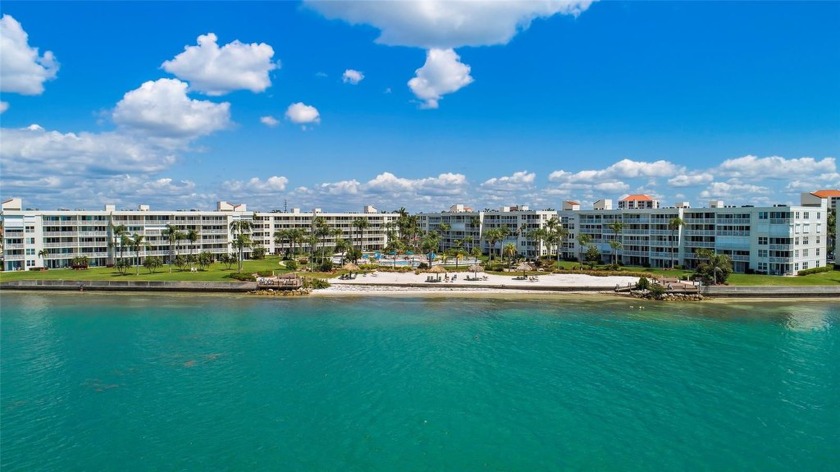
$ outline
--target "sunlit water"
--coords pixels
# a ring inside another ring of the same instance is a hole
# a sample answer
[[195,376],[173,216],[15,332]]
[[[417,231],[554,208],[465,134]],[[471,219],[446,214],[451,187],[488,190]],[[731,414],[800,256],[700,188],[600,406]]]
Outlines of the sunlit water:
[[840,302],[790,302],[751,304],[650,304],[639,310],[639,301],[507,301],[498,299],[410,298],[259,299],[191,296],[3,293],[0,302],[0,463],[2,471],[25,470],[541,470],[833,470],[840,461]]

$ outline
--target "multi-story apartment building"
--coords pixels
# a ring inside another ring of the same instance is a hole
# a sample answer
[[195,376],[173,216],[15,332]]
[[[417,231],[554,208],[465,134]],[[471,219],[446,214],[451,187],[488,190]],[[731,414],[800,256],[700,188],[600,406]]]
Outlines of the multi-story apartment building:
[[[219,201],[216,211],[186,210],[153,211],[146,205],[140,205],[137,210],[118,210],[112,205],[106,205],[103,210],[24,210],[20,199],[14,198],[2,203],[3,241],[3,270],[20,270],[45,267],[50,268],[68,267],[74,257],[87,256],[90,266],[104,266],[113,263],[116,257],[138,257],[159,256],[167,258],[175,254],[195,254],[206,251],[216,255],[233,253],[230,224],[241,219],[252,224],[250,232],[254,247],[263,246],[269,253],[280,253],[291,245],[289,241],[275,242],[274,233],[281,229],[301,228],[310,234],[317,217],[323,217],[329,228],[338,229],[319,241],[323,247],[334,246],[338,237],[360,242],[366,250],[380,250],[387,244],[385,226],[397,216],[391,213],[379,213],[371,207],[366,207],[364,213],[323,213],[319,208],[305,214],[296,209],[291,212],[248,212],[245,204],[235,205]],[[114,229],[124,225],[127,235],[143,235],[143,244],[137,254],[115,237]],[[169,225],[181,232],[196,231],[196,242],[183,239],[171,242],[165,231]],[[360,232],[353,223],[360,218],[368,222]],[[308,250],[310,243],[297,244],[299,249]],[[244,252],[246,259],[252,251],[249,247]]]
[[826,199],[828,202],[828,209],[836,211],[840,202],[840,189],[824,189],[813,192],[813,195]]
[[526,206],[506,206],[496,210],[475,211],[462,205],[453,205],[449,210],[437,213],[419,213],[418,218],[421,230],[426,231],[435,231],[441,234],[441,246],[443,250],[453,248],[460,241],[463,248],[470,250],[476,246],[486,255],[490,250],[490,244],[483,236],[488,230],[505,226],[510,230],[506,240],[495,242],[493,249],[495,251],[509,243],[515,243],[518,254],[530,257],[546,255],[547,249],[544,243],[535,241],[530,235],[534,230],[545,227],[549,219],[557,217],[557,212],[552,210],[531,210]]
[[[781,275],[794,274],[800,270],[826,265],[825,240],[828,236],[827,221],[827,200],[814,194],[803,193],[800,206],[779,205],[772,207],[726,206],[720,201],[711,202],[709,208],[691,208],[686,202],[670,208],[620,208],[616,210],[565,210],[560,212],[562,222],[569,232],[564,250],[565,255],[575,257],[586,249],[579,242],[579,234],[586,234],[599,251],[606,262],[616,256],[624,264],[665,268],[677,264],[693,268],[701,261],[695,251],[702,249],[710,249],[731,258],[734,270],[741,273],[750,271]],[[615,253],[609,241],[616,239],[622,243]],[[620,232],[614,231],[614,222],[621,222]]]
[[[238,219],[253,220],[253,214],[246,211],[245,205],[233,206],[221,201],[217,211],[184,210],[180,211],[153,211],[146,205],[140,205],[137,210],[117,210],[114,205],[105,205],[104,210],[23,210],[20,199],[14,198],[2,203],[2,217],[4,229],[4,270],[20,270],[40,267],[57,268],[69,266],[74,257],[86,256],[91,266],[104,266],[113,263],[117,256],[135,257],[134,250],[122,244],[120,237],[115,237],[115,228],[125,225],[126,235],[143,234],[143,245],[138,254],[141,259],[150,256],[169,257],[177,250],[180,254],[207,252],[219,255],[230,252],[230,224]],[[194,230],[197,234],[197,241],[180,240],[172,244],[164,232],[168,224],[183,232]]]
[[[322,218],[324,222],[333,232],[324,236],[318,244],[324,247],[334,247],[339,238],[352,242],[354,246],[365,251],[382,251],[388,243],[388,226],[398,218],[398,214],[389,212],[378,212],[373,206],[365,206],[362,213],[325,213],[319,207],[309,212],[302,212],[297,207],[288,212],[260,212],[254,214],[252,234],[252,240],[266,249],[269,253],[280,254],[291,249],[291,241],[283,239],[277,240],[274,235],[281,230],[299,229],[309,235],[316,224],[316,218]],[[310,244],[295,244],[297,248],[308,248]]]

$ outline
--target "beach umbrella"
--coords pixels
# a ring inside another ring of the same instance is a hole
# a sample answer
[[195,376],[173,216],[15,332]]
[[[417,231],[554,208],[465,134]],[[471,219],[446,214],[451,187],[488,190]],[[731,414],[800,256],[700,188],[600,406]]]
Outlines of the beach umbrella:
[[343,269],[352,272],[356,272],[360,271],[360,270],[359,266],[354,263],[350,262],[348,262],[342,266]]
[[523,277],[527,276],[526,275],[526,271],[533,270],[533,266],[529,263],[525,262],[521,262],[517,267],[516,270],[520,270],[523,271]]
[[477,272],[482,270],[483,269],[481,265],[477,263],[470,265],[468,269],[469,270],[474,272],[474,277],[477,277]]
[[433,273],[446,273],[447,271],[443,266],[439,265],[435,266],[434,266],[428,270],[428,272]]

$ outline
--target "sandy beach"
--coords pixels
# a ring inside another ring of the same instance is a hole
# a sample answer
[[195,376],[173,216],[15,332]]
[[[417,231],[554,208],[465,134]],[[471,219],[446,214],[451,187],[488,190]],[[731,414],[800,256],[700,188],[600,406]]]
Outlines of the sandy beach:
[[[478,273],[479,280],[466,280],[473,277],[472,273],[458,272],[454,280],[442,274],[403,272],[377,272],[369,274],[359,274],[353,279],[330,279],[331,286],[325,289],[313,291],[312,295],[390,295],[407,295],[441,293],[473,294],[506,293],[514,294],[585,293],[594,294],[613,291],[618,286],[625,286],[637,283],[638,277],[616,276],[598,277],[580,274],[542,274],[538,276],[522,278],[520,274],[498,275]],[[440,282],[426,282],[429,277],[437,279],[439,274]]]

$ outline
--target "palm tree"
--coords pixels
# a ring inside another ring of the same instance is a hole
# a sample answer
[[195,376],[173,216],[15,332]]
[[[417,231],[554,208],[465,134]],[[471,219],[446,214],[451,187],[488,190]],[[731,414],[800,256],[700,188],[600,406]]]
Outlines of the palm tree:
[[480,241],[475,241],[475,236],[478,236],[480,239],[480,232],[481,218],[478,216],[472,216],[470,219],[470,224],[472,231],[473,237],[473,241],[472,245],[470,249],[472,251],[473,248],[479,245]]
[[136,266],[136,275],[139,275],[140,259],[139,252],[146,244],[144,241],[145,236],[136,232],[130,239],[130,245],[132,249],[135,253],[135,257],[137,261]]
[[432,255],[437,249],[439,245],[440,241],[440,237],[436,232],[430,231],[424,235],[421,241],[421,249],[427,256],[428,261],[430,267],[432,264]]
[[[619,221],[615,221],[607,226],[613,231],[613,240],[610,242],[610,247],[613,249],[614,265],[618,265],[618,255],[617,251],[623,246],[619,238],[624,226],[623,222]],[[613,245],[612,242],[613,241],[618,241],[618,245]]]
[[299,244],[302,246],[306,237],[306,231],[301,228],[294,228],[289,230],[288,229],[289,239],[291,243],[292,254],[296,256],[297,252],[296,249],[297,249],[296,245]]
[[582,265],[583,261],[583,257],[584,247],[588,246],[591,242],[591,236],[584,233],[580,233],[577,238],[579,245],[579,261]]
[[504,247],[502,251],[503,252],[502,256],[508,258],[509,270],[512,266],[513,259],[517,252],[516,245],[513,243],[507,243]]
[[246,233],[252,229],[253,225],[250,220],[241,220],[236,220],[230,223],[230,230],[234,238],[233,245],[239,250],[238,267],[239,272],[241,273],[244,248],[252,246],[250,238]]
[[491,229],[486,229],[483,234],[483,238],[488,244],[488,255],[492,261],[494,257],[494,248],[495,244],[500,238],[500,234],[497,228]]
[[674,257],[676,252],[676,242],[674,233],[678,231],[684,224],[684,221],[678,216],[671,219],[668,224],[668,228],[671,232],[671,263],[672,261],[671,268],[673,269],[675,265],[674,261]]
[[445,240],[448,236],[448,234],[451,229],[451,225],[445,222],[441,222],[438,226],[438,233],[440,237],[440,249],[442,254],[444,251],[443,245]]
[[191,229],[187,231],[186,235],[186,239],[189,240],[191,245],[190,250],[190,255],[194,254],[193,253],[195,243],[199,240],[199,236],[198,232],[194,229]]
[[50,254],[50,253],[49,249],[45,248],[38,252],[38,256],[42,258],[44,261],[44,267],[47,267],[47,260]]
[[[116,252],[116,247],[121,240],[122,242],[121,236],[128,233],[128,228],[122,224],[115,226],[111,222],[112,243],[112,247]],[[120,258],[122,258],[123,247],[120,245]],[[112,259],[112,263],[114,262]]]
[[320,256],[320,262],[324,263],[323,262],[323,251],[326,237],[332,233],[332,228],[330,228],[325,217],[319,216],[313,220],[313,234],[316,238],[316,246],[320,243],[321,247]]
[[291,241],[291,231],[293,230],[287,229],[282,229],[274,232],[274,241],[277,246],[282,246],[285,241]]
[[[358,217],[353,220],[352,226],[359,231],[360,247],[361,251],[364,252],[364,230],[370,226],[369,222],[367,218]],[[351,232],[351,245],[352,243],[352,230]]]
[[252,246],[253,242],[251,239],[249,234],[243,232],[236,235],[234,239],[231,243],[238,251],[239,256],[238,259],[238,272],[242,272],[242,260],[244,249]]
[[169,261],[169,272],[172,273],[172,266],[174,259],[174,254],[176,250],[175,242],[177,241],[178,231],[176,227],[168,223],[165,228],[161,233],[162,236],[166,238],[169,242],[169,250],[170,254]]

